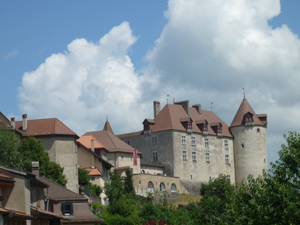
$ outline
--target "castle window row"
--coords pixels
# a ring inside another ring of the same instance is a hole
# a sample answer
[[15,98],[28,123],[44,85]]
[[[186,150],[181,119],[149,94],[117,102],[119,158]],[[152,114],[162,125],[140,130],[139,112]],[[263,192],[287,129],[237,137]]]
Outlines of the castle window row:
[[[154,190],[154,185],[152,181],[149,181],[148,184],[147,188],[149,192],[153,192]],[[161,191],[165,191],[166,189],[165,185],[162,181],[159,186],[159,190]],[[175,184],[173,182],[171,185],[171,192],[177,192],[177,188]]]

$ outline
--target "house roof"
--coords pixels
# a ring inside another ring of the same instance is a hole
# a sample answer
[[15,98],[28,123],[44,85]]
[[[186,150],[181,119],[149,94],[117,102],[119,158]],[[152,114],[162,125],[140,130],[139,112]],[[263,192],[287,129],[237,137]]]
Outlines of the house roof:
[[[48,193],[48,195],[51,200],[58,201],[62,201],[66,200],[71,201],[71,200],[78,201],[83,201],[87,202],[87,199],[85,198],[81,195],[71,191],[60,185],[54,182],[47,178],[43,177],[39,177],[38,179],[49,186]],[[46,192],[45,194],[47,194]]]
[[[91,211],[89,207],[88,203],[75,203],[77,204],[73,204],[73,208],[74,214],[76,216],[72,216],[68,217],[69,221],[65,221],[63,220],[61,221],[67,224],[69,223],[74,224],[96,224],[104,222],[104,220],[94,215]],[[76,215],[75,213],[76,211]]]
[[[253,114],[253,125],[257,125],[264,126],[265,124],[260,120],[258,116],[253,109],[247,100],[244,98],[241,103],[239,108],[230,126],[230,127],[243,126],[243,123],[244,115],[248,113],[249,112]],[[265,114],[261,114],[265,117],[267,117],[267,115]]]
[[[222,135],[228,137],[232,137],[227,124],[217,116],[214,112],[206,110],[201,109],[201,113],[198,112],[196,108],[192,107],[188,107],[189,116],[182,105],[176,104],[167,104],[157,115],[154,120],[156,124],[150,124],[150,128],[152,132],[158,132],[162,131],[171,130],[186,131],[186,129],[182,123],[182,122],[187,121],[188,118],[191,118],[192,122],[192,131],[196,133],[202,133],[202,132],[197,125],[199,121],[203,121],[207,120],[209,125],[211,124],[221,123],[223,127],[222,130]],[[212,128],[208,125],[208,134],[211,135],[217,135]],[[140,135],[142,133],[138,132],[136,133],[132,133],[128,136]],[[121,137],[126,137],[126,134],[118,136]]]
[[28,220],[32,220],[35,218],[31,215],[29,215],[24,212],[10,209],[5,209],[7,208],[0,207],[0,212],[7,214],[8,214],[8,213],[12,215],[12,217],[15,217]]
[[90,176],[102,176],[102,174],[98,168],[83,168],[87,171],[88,171]]
[[56,214],[52,212],[45,210],[32,206],[30,206],[31,214],[33,216],[38,218],[39,217],[44,217],[51,218],[55,217],[56,218],[68,220],[68,218],[64,216]]
[[23,131],[22,128],[23,122],[21,121],[16,121],[15,126],[17,131],[19,131],[22,135],[23,136],[35,136],[56,135],[69,135],[78,137],[76,133],[75,133],[62,122],[59,119],[55,118],[49,118],[45,119],[27,120],[27,130]]
[[[101,131],[94,131],[85,133],[84,136],[88,136],[91,135],[95,138],[101,143],[102,143],[109,152],[115,152],[132,153],[135,149],[120,139],[109,131],[105,130]],[[137,151],[138,154],[141,154],[141,152]]]
[[10,128],[12,128],[10,120],[0,111],[0,126],[2,124],[7,127]]
[[88,136],[81,136],[78,140],[77,138],[77,142],[81,144],[86,147],[86,148],[91,149],[91,140],[94,140],[94,146],[95,150],[97,148],[104,148],[106,150],[104,146],[96,139],[91,135],[86,135]]

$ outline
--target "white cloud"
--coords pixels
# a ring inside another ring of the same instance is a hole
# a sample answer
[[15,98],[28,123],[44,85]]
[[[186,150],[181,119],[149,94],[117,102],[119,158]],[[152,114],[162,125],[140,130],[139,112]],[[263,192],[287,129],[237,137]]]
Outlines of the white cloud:
[[39,118],[56,117],[60,119],[80,135],[85,132],[91,130],[102,129],[107,115],[109,116],[112,125],[116,124],[116,130],[125,132],[137,124],[141,124],[141,120],[137,119],[139,114],[142,115],[143,105],[141,102],[143,91],[141,87],[148,79],[135,73],[134,67],[127,53],[130,48],[136,41],[136,37],[133,36],[128,22],[124,22],[113,29],[96,43],[91,43],[84,39],[77,39],[68,45],[68,51],[64,53],[53,54],[49,57],[35,71],[24,73],[22,85],[19,91],[19,97],[21,101],[20,108],[22,112],[27,112],[30,120],[30,118]]

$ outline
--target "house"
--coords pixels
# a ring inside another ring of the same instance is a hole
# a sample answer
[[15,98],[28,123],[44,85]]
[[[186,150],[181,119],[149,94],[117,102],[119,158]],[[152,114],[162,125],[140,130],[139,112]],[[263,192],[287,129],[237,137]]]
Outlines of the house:
[[225,174],[233,184],[238,183],[249,174],[257,176],[267,167],[266,160],[266,139],[265,134],[267,122],[267,114],[256,114],[246,99],[243,99],[240,107],[230,127],[219,117],[211,110],[206,110],[202,109],[200,104],[189,106],[189,101],[173,102],[173,104],[166,104],[161,110],[160,102],[154,101],[153,105],[154,113],[154,119],[145,119],[143,122],[143,130],[131,133],[118,135],[122,140],[143,153],[142,164],[158,166],[162,166],[165,174],[172,177],[179,177],[180,181],[189,192],[198,194],[201,183],[207,183],[211,178],[216,178],[221,174]]
[[16,132],[20,133],[21,137],[29,137],[31,136],[42,142],[45,149],[48,153],[51,161],[58,163],[62,167],[64,168],[64,174],[68,181],[66,187],[74,192],[78,193],[78,179],[77,156],[77,141],[78,137],[76,133],[75,133],[62,122],[58,119],[54,118],[42,119],[31,120],[27,120],[27,113],[22,115],[23,120],[15,122],[15,118],[11,118],[11,124],[15,129]]
[[[107,161],[107,155],[109,152],[103,145],[92,136],[82,136],[77,140],[78,146],[78,166],[88,171],[91,178],[90,182],[95,185],[99,186],[104,190],[105,181],[109,181],[109,170],[114,166]],[[108,203],[105,201],[106,197],[104,191],[100,195],[101,201],[103,205]]]
[[49,186],[43,182],[37,179],[35,175],[31,173],[26,172],[5,167],[0,165],[0,225],[22,225],[29,224],[36,225],[61,224],[61,220],[66,218],[52,212],[48,211],[48,202],[47,191]]
[[33,164],[32,172],[37,176],[37,180],[47,185],[48,189],[44,191],[47,196],[48,201],[47,204],[47,209],[52,212],[56,215],[58,215],[63,218],[61,222],[64,224],[79,224],[83,225],[92,224],[98,224],[103,222],[103,220],[96,216],[92,213],[89,204],[88,199],[79,194],[72,191],[54,182],[47,178],[39,176],[39,168],[38,163]]
[[93,131],[85,133],[83,136],[91,136],[95,138],[100,144],[104,146],[107,151],[101,151],[101,155],[103,159],[107,160],[111,164],[112,164],[121,176],[124,176],[127,169],[131,170],[133,174],[141,172],[140,161],[142,153],[120,139],[116,136],[115,136],[113,131],[108,121],[107,120],[102,131]]

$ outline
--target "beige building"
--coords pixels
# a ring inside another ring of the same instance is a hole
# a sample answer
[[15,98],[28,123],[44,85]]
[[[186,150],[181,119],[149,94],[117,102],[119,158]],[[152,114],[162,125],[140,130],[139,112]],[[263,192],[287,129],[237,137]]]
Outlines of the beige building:
[[140,162],[142,154],[134,148],[123,141],[116,136],[115,136],[113,131],[108,121],[107,120],[102,131],[94,131],[85,133],[83,136],[92,136],[102,145],[108,150],[108,152],[102,151],[101,157],[105,160],[112,164],[117,171],[121,176],[124,176],[127,169],[131,170],[133,174],[140,173],[141,171]]
[[[234,185],[249,174],[259,175],[266,166],[266,152],[265,131],[267,122],[266,115],[256,115],[246,99],[244,99],[233,123],[231,128],[213,112],[208,110],[203,110],[200,105],[194,105],[189,108],[189,101],[176,102],[172,104],[168,104],[161,110],[159,101],[154,101],[154,119],[145,119],[143,122],[143,131],[119,135],[118,137],[143,153],[142,164],[146,164],[156,166],[163,166],[164,174],[170,176],[179,177],[180,181],[189,192],[198,194],[201,183],[207,183],[211,178],[216,178],[221,174],[226,175]],[[251,114],[254,119],[254,123],[245,123],[246,118]],[[242,143],[244,147],[243,151],[236,150],[241,148]],[[252,142],[257,144],[250,148]],[[248,160],[250,156],[254,157],[253,160]],[[252,149],[248,152],[246,148]],[[255,150],[256,146],[260,149]],[[260,135],[257,134],[259,129]],[[254,156],[257,152],[260,153]]]
[[15,122],[13,117],[11,120],[11,125],[14,127],[16,131],[20,133],[22,137],[26,137],[33,136],[38,140],[42,142],[45,149],[48,153],[51,161],[58,163],[62,167],[64,168],[64,174],[67,178],[68,182],[66,186],[68,189],[78,193],[78,180],[77,157],[77,144],[76,139],[78,138],[77,134],[70,129],[58,119],[54,118],[45,119],[27,120],[27,114],[23,114],[23,120]]

